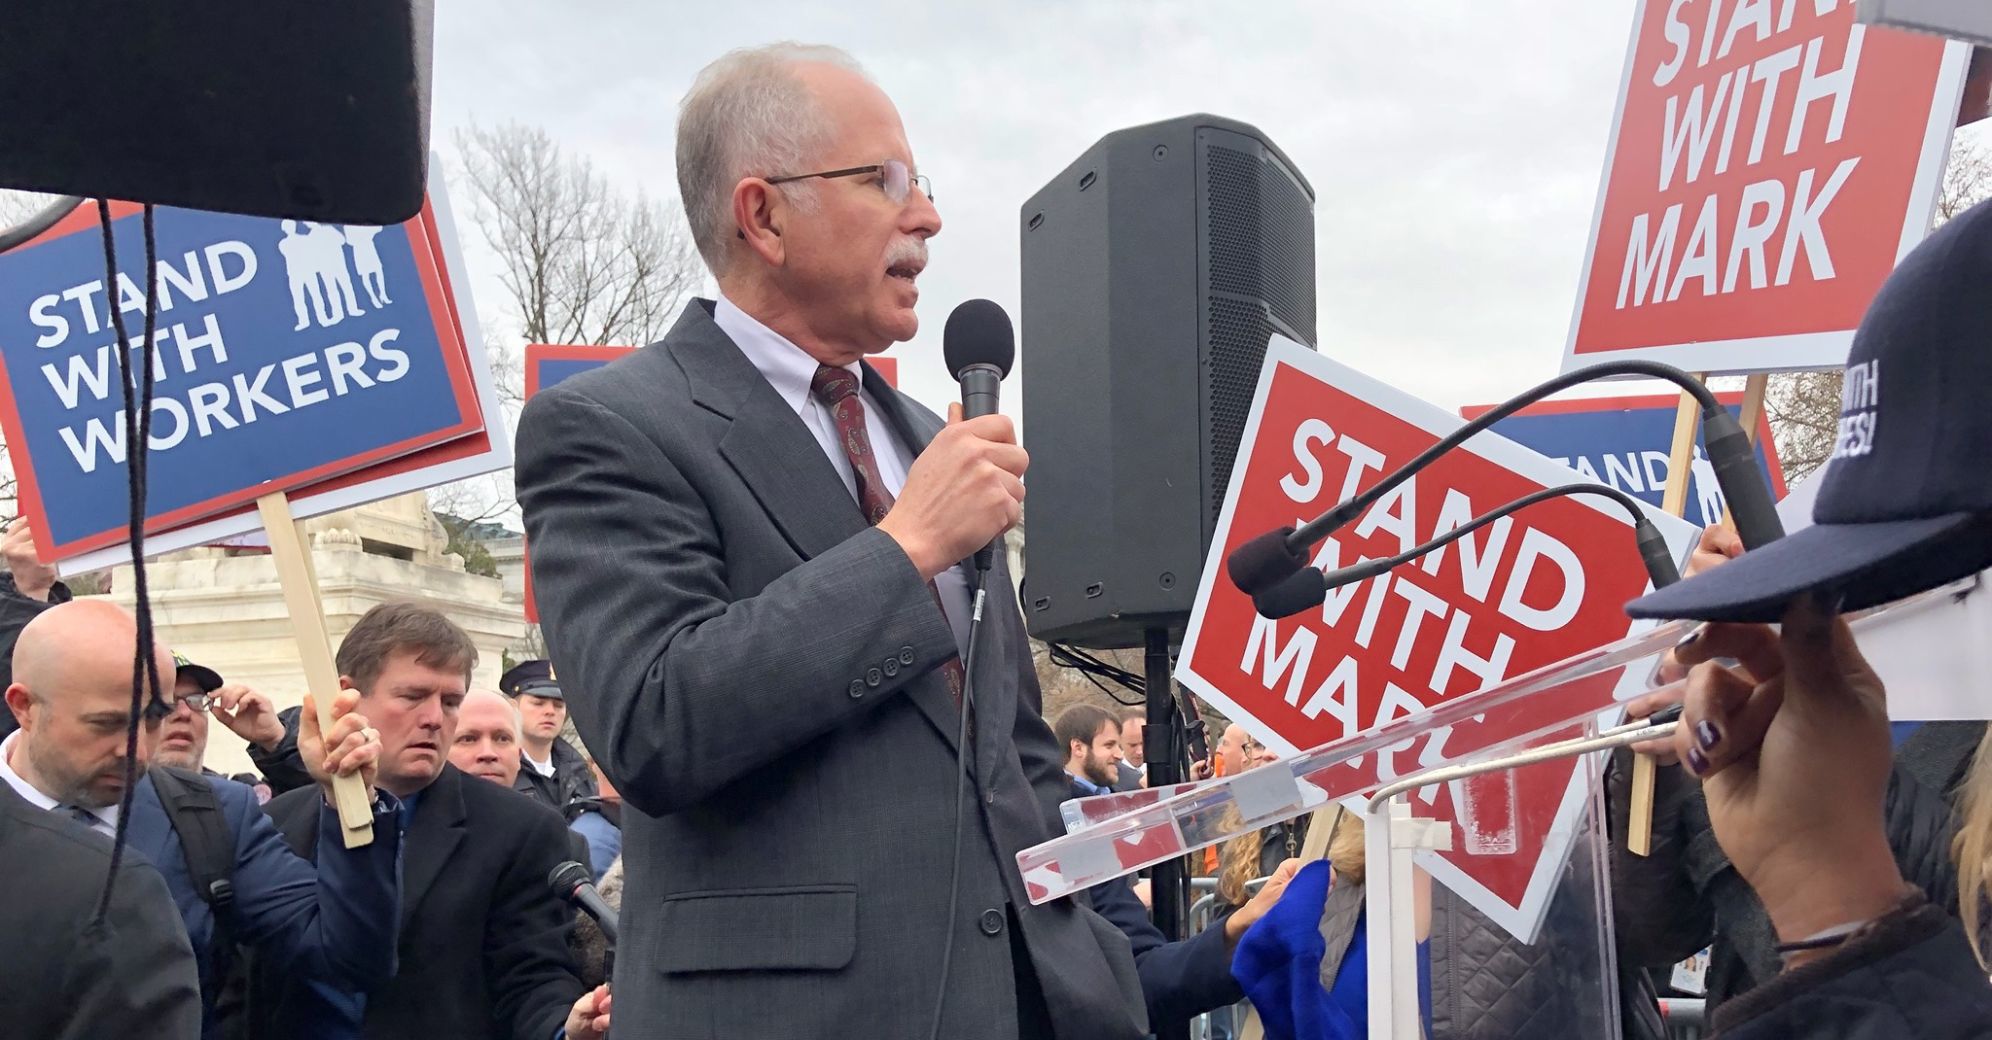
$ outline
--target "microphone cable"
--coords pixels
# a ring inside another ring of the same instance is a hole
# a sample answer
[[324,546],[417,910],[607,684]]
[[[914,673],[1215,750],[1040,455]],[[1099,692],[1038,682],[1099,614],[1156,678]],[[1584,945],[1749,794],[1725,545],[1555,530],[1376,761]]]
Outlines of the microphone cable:
[[970,722],[976,657],[983,617],[989,566],[982,555],[977,554],[967,650],[963,663],[963,685],[958,728],[957,750],[960,769],[957,778],[948,904],[948,915],[937,993],[929,1036],[931,1040],[940,1040],[941,1030],[953,950],[960,916],[960,881],[963,839],[967,797],[971,782]]

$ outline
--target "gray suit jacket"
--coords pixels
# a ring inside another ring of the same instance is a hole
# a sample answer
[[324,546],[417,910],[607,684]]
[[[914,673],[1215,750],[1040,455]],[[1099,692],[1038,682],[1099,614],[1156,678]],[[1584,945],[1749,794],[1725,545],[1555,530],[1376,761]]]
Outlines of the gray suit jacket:
[[[910,561],[889,536],[871,527],[809,430],[695,300],[664,341],[536,395],[519,424],[517,477],[543,625],[580,733],[623,795],[627,883],[615,983],[618,1038],[924,1037],[938,989],[948,988],[943,1037],[1007,1039],[1018,1036],[1008,908],[1013,909],[1060,1038],[1139,1038],[1146,1020],[1127,940],[1097,915],[1066,901],[1030,907],[1013,855],[1054,834],[1057,802],[1069,796],[1061,749],[1040,715],[1040,696],[1006,568],[992,574],[974,688],[973,772],[951,974],[940,979],[955,821],[958,714],[938,667],[957,652],[949,627]],[[866,384],[907,446],[922,451],[941,422],[867,371]]]

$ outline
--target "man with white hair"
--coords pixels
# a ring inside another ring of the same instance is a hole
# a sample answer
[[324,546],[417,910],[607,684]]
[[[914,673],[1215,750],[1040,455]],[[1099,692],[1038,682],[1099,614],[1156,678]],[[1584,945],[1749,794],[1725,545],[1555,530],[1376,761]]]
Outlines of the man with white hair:
[[[533,550],[536,594],[580,734],[633,811],[623,822],[627,885],[615,1013],[660,1037],[1140,1038],[1148,1030],[1127,940],[1096,914],[1065,899],[1032,906],[1014,855],[1058,833],[1056,805],[1069,796],[1062,750],[1045,724],[1022,621],[1009,596],[992,595],[971,658],[968,557],[1019,520],[1027,459],[1006,416],[942,420],[887,385],[863,360],[917,333],[918,280],[942,223],[893,103],[843,52],[783,43],[728,54],[701,71],[681,106],[676,156],[680,189],[696,244],[718,283],[719,299],[694,301],[663,341],[535,396],[520,422],[517,485]],[[1013,588],[1000,552],[989,588]]]

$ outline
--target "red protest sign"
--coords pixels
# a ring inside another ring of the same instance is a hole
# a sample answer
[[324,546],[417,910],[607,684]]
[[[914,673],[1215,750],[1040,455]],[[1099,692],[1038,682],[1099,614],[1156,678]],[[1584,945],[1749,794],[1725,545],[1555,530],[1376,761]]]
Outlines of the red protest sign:
[[1970,48],[1926,36],[1855,24],[1854,3],[1837,0],[1640,0],[1563,369],[1611,359],[1650,358],[1695,371],[1734,372],[1839,366],[1867,304],[1895,263],[1928,229],[1956,117]]
[[[1285,756],[1363,732],[1625,636],[1630,627],[1621,607],[1648,586],[1627,515],[1607,499],[1561,498],[1533,506],[1423,558],[1366,582],[1333,590],[1323,607],[1283,621],[1268,621],[1223,575],[1222,558],[1260,532],[1309,519],[1407,461],[1459,425],[1459,419],[1302,348],[1275,339],[1249,422],[1177,671],[1179,679]],[[1524,939],[1536,929],[1586,793],[1577,761],[1564,759],[1445,788],[1425,788],[1413,797],[1416,813],[1461,824],[1458,852],[1430,854],[1422,863],[1440,880]],[[1522,495],[1581,477],[1500,437],[1483,434],[1400,486],[1319,548],[1316,564],[1331,567],[1395,555]],[[1476,740],[1482,748],[1568,717],[1567,702],[1640,691],[1639,678],[1617,670],[1477,725]],[[1371,788],[1421,769],[1449,752],[1429,742],[1417,756],[1384,752],[1356,763]],[[1679,554],[1685,554],[1693,528],[1648,509]]]

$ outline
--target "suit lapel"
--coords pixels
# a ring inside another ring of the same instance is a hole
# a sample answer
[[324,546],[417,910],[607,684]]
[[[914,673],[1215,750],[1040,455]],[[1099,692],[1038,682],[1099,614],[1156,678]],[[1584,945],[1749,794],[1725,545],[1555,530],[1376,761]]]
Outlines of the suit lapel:
[[[910,456],[915,458],[924,452],[943,425],[939,419],[913,403],[894,388],[868,363],[863,363],[865,390]],[[935,671],[907,690],[907,694],[954,750],[959,753],[957,742],[960,714],[940,672]],[[984,680],[986,669],[972,685],[977,697],[988,688]]]
[[462,792],[463,774],[447,763],[436,781],[424,791],[404,837],[402,926],[405,930],[422,899],[433,885],[465,835],[467,818]]
[[685,312],[664,342],[689,379],[695,403],[732,421],[719,444],[720,453],[736,471],[796,551],[807,560],[822,553],[865,529],[864,516],[809,429],[723,331],[712,321],[709,303],[696,300]]
[[915,407],[867,362],[863,362],[864,388],[879,406],[881,412],[912,456],[916,457],[927,449],[933,438],[943,426],[942,420],[923,409]]
[[[809,560],[867,529],[863,514],[808,428],[712,318],[711,304],[701,300],[689,305],[664,343],[687,375],[695,404],[732,421],[720,442],[720,451],[798,553]],[[924,451],[942,425],[939,419],[912,405],[866,363],[863,387],[913,457]],[[959,713],[938,670],[910,686],[905,693],[956,752]]]

